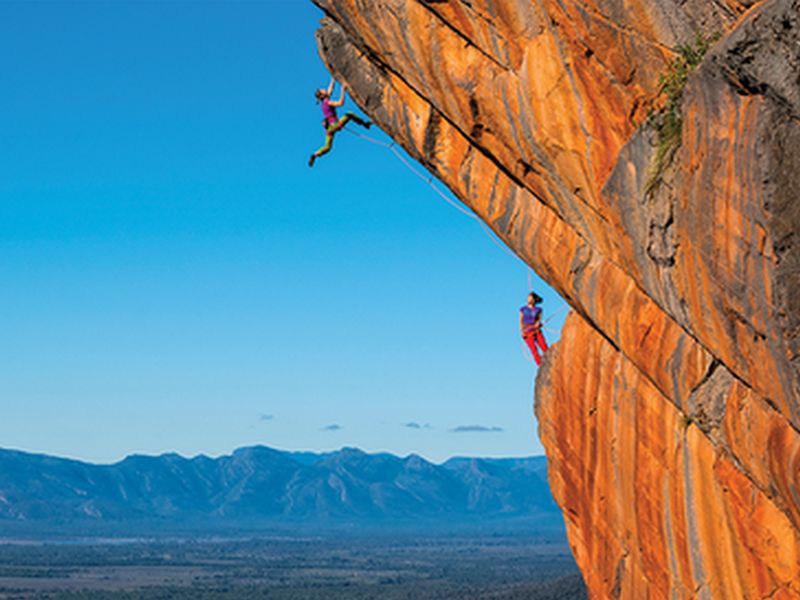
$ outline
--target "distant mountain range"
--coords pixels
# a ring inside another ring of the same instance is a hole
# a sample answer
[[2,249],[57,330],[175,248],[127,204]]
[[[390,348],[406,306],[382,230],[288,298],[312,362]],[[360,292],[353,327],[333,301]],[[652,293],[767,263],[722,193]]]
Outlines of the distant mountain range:
[[243,527],[284,523],[305,524],[345,523],[366,524],[427,523],[472,525],[500,521],[532,520],[545,528],[561,529],[561,515],[551,496],[546,479],[546,463],[543,457],[512,459],[454,458],[438,466],[414,454],[404,458],[388,454],[368,454],[352,447],[325,454],[287,452],[260,446],[239,449],[231,455],[214,459],[204,456],[188,459],[175,454],[156,456],[131,456],[113,465],[100,465],[16,451],[0,450],[0,533],[16,524],[84,527],[96,523],[126,526],[147,523],[173,527],[238,526]]

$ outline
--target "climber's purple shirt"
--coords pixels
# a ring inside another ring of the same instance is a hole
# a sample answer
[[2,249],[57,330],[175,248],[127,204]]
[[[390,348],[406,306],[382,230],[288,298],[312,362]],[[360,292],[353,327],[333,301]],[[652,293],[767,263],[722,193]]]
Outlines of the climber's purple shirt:
[[535,306],[532,308],[526,305],[520,308],[520,311],[522,314],[523,325],[533,326],[536,322],[537,318],[541,315],[542,311],[541,307]]
[[331,106],[328,98],[322,100],[322,111],[325,118],[326,126],[337,122],[337,117],[335,107]]

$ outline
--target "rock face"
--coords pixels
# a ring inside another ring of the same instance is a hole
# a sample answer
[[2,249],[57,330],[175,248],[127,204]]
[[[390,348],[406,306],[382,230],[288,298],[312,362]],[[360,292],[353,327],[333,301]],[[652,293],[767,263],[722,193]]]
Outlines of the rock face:
[[[554,494],[565,515],[571,543],[593,598],[800,598],[800,0],[313,0],[326,13],[317,36],[320,54],[365,112],[448,187],[571,304],[573,311],[538,377],[536,406]],[[717,39],[687,83],[682,96],[682,143],[653,186],[651,182],[658,141],[645,120],[649,110],[662,106],[659,78],[682,45],[699,35]]]

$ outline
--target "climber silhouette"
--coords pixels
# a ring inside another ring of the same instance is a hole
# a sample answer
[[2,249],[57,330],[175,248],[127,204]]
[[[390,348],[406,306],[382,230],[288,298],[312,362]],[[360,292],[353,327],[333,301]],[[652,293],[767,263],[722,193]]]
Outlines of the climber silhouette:
[[322,122],[326,132],[325,144],[310,156],[307,164],[312,168],[317,158],[326,154],[331,150],[333,143],[335,134],[339,131],[351,120],[366,128],[371,127],[371,122],[365,121],[352,112],[347,112],[343,117],[337,118],[336,109],[344,104],[346,86],[342,83],[341,93],[340,97],[337,101],[331,100],[336,80],[332,78],[330,83],[327,89],[316,89],[315,96],[318,103],[321,102],[324,118]]
[[539,305],[543,300],[537,293],[531,292],[528,296],[528,304],[520,308],[520,325],[522,336],[529,348],[537,365],[541,365],[541,358],[537,348],[537,344],[541,349],[544,354],[548,349],[546,341],[542,332],[542,309]]

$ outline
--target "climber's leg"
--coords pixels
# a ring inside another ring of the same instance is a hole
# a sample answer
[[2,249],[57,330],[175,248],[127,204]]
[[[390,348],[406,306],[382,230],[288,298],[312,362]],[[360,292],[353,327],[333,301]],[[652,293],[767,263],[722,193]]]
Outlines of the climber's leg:
[[368,129],[371,127],[371,122],[363,120],[359,116],[352,112],[348,112],[343,118],[344,119],[352,120],[359,125]]
[[543,353],[548,351],[548,346],[542,331],[538,328],[534,333],[535,340],[541,349]]
[[331,126],[334,130],[336,132],[342,129],[353,117],[353,113],[348,112],[344,116],[340,117],[338,121]]
[[348,112],[339,119],[332,127],[337,131],[341,130],[351,120],[363,127],[368,128],[371,126],[371,122],[362,120],[359,116],[352,112]]
[[537,365],[541,365],[541,358],[537,349],[535,340],[536,336],[535,332],[527,335],[523,338],[530,349],[534,359]]
[[316,159],[328,153],[332,148],[335,134],[337,130],[335,124],[328,127],[326,131],[325,144],[316,151],[309,159],[308,165],[312,167]]
[[333,143],[336,130],[335,130],[333,125],[327,129],[326,133],[325,142],[323,146],[318,149],[315,153],[316,157],[322,156],[328,153],[332,148]]

